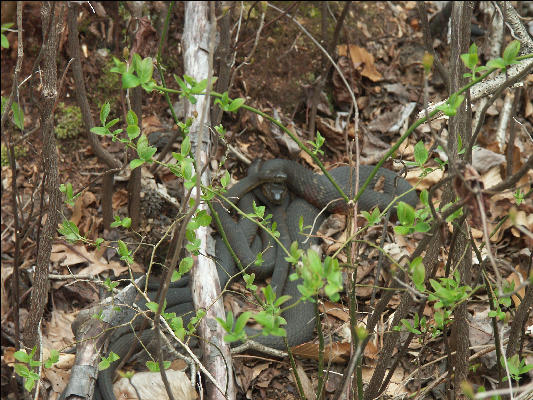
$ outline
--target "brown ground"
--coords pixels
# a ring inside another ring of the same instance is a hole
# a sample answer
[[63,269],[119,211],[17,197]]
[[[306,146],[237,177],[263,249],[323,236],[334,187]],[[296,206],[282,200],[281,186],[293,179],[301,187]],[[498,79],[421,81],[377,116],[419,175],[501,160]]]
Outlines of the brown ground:
[[[358,2],[354,4],[344,24],[337,44],[348,44],[367,51],[374,59],[361,58],[355,66],[345,59],[343,67],[358,100],[360,119],[362,156],[369,157],[400,136],[385,132],[398,116],[398,107],[410,102],[422,103],[423,72],[420,61],[424,52],[415,3]],[[268,8],[264,29],[249,63],[237,71],[230,97],[246,97],[247,103],[270,114],[276,109],[284,122],[304,140],[309,139],[310,87],[322,73],[322,54],[306,35],[285,17],[268,24],[280,15]],[[97,161],[83,136],[71,139],[58,141],[61,183],[72,182],[75,192],[89,186],[81,202],[74,209],[64,206],[65,216],[77,218],[81,233],[93,239],[103,234],[99,196],[100,182],[94,178],[106,168]],[[118,89],[108,83],[112,74],[105,74],[105,68],[110,59],[101,58],[96,51],[106,46],[105,28],[110,20],[90,14],[86,9],[80,20],[80,41],[87,46],[88,56],[83,62],[93,114],[98,121],[99,103],[111,97],[115,115],[122,117],[121,98]],[[297,399],[297,393],[288,363],[269,357],[235,357],[239,388],[246,394],[242,398],[267,399],[276,398]],[[73,313],[98,299],[97,286],[85,283],[69,286],[61,282],[52,282],[45,322],[45,344],[63,349],[68,346],[71,335],[69,328]],[[14,250],[12,226],[13,214],[8,183],[12,179],[10,167],[2,167],[2,393],[11,391],[8,386],[11,370],[7,365],[12,354],[12,315],[4,322],[10,307],[10,279]],[[234,115],[224,115],[223,123],[230,134],[230,142],[249,158],[295,157],[281,141],[275,139],[269,127],[244,111]],[[22,142],[26,155],[18,159],[17,184],[23,204],[29,199],[33,186],[41,180],[41,133],[38,129]],[[27,2],[24,11],[25,58],[20,76],[24,78],[30,74],[42,40],[39,4]],[[166,83],[177,89],[171,74],[182,75],[183,71],[179,42],[183,28],[183,4],[177,2],[165,56],[168,65]],[[154,93],[143,96],[143,128],[145,133],[169,130],[172,125],[164,98]],[[334,125],[335,118],[319,112],[318,128],[328,141],[323,159],[327,165],[347,161],[343,131],[326,128],[329,122]],[[250,54],[259,22],[259,3],[247,3],[237,49],[236,66]],[[347,93],[336,72],[327,78],[321,105],[336,112],[347,109]],[[321,35],[321,4],[303,2],[289,12],[320,41]],[[516,266],[519,260],[518,252],[528,246],[525,238],[509,227],[499,235],[497,244],[500,254],[509,254],[509,262]],[[20,102],[25,110],[25,128],[30,132],[38,122],[37,97],[38,80],[33,80],[21,89]],[[16,33],[9,33],[8,38],[13,48],[1,52],[2,71],[1,84],[2,96],[9,97],[16,58]],[[37,230],[35,226],[22,248],[22,294],[29,288],[30,282],[27,273],[35,262]],[[153,243],[158,238],[171,210],[164,206],[151,217],[144,220],[142,230]],[[494,132],[501,103],[496,102],[494,112],[488,114],[480,144],[495,151]],[[73,247],[61,248],[59,240],[54,248],[56,257],[52,267],[55,273],[68,274],[65,264],[60,261],[62,250],[68,258],[76,256]],[[120,215],[126,216],[126,183],[118,182],[115,189],[114,208]],[[67,104],[75,104],[73,79],[69,71],[59,99]],[[418,130],[401,153],[404,159],[412,160],[412,147],[419,139],[426,139],[426,149],[430,142],[426,131]],[[445,98],[444,88],[435,72],[430,79],[430,99],[439,100]],[[380,343],[373,343],[366,354],[364,376],[371,372]],[[378,254],[367,248],[365,260],[361,267],[372,277]],[[324,319],[336,328],[340,328],[347,311],[329,312]],[[77,273],[99,261],[92,248],[86,250],[94,263],[72,262],[72,272]],[[300,362],[312,383],[316,382],[316,362],[306,359]],[[166,183],[171,190],[178,186],[170,173],[158,172],[155,181]],[[64,35],[58,63],[59,77],[63,72],[68,58]],[[124,34],[127,19],[119,19],[121,45],[112,52],[119,57],[127,39]],[[332,374],[326,384],[326,398],[334,392],[340,381],[339,375]],[[246,167],[233,159],[227,165],[237,179],[243,175]],[[509,202],[491,206],[493,220],[509,211]],[[400,369],[405,378],[413,369],[413,356],[419,349],[413,348],[408,359]],[[400,248],[412,251],[418,238],[398,239]],[[368,309],[369,293],[361,289],[360,310]],[[103,140],[109,150],[120,156],[122,150],[119,145]],[[338,17],[343,4],[330,1],[331,12]],[[114,258],[104,274],[123,268]],[[531,118],[525,105],[531,100],[526,96],[518,113]],[[24,321],[29,296],[21,300],[21,316]],[[327,40],[331,38],[335,23],[328,17]],[[442,43],[437,49],[445,61],[449,49]],[[516,149],[516,163],[522,162],[527,151]],[[349,346],[339,349],[341,359],[349,356]],[[403,393],[402,376],[392,383]],[[530,203],[519,210],[527,214],[533,211]],[[278,6],[285,9],[292,3],[278,2]],[[378,231],[369,233],[369,238],[380,236]],[[334,365],[333,371],[342,371],[342,367]],[[441,344],[435,344],[435,351],[441,351]],[[305,158],[307,165],[315,166]]]

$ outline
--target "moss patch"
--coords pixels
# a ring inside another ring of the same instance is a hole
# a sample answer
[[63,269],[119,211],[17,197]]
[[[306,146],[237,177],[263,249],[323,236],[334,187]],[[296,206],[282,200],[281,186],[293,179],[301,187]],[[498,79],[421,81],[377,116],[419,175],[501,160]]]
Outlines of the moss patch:
[[74,105],[67,106],[62,102],[58,104],[55,115],[55,134],[58,139],[68,139],[75,138],[83,131],[83,125],[81,111],[79,107]]
[[[9,165],[9,161],[8,148],[2,144],[1,147],[1,167]],[[26,156],[27,154],[27,150],[22,146],[17,145],[14,149],[15,160]]]

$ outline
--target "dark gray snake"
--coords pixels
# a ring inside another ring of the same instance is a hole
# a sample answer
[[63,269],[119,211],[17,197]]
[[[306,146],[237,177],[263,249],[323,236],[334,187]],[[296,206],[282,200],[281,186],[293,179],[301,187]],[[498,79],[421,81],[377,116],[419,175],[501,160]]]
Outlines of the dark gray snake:
[[[299,241],[299,247],[306,250],[315,240],[304,241],[306,237],[298,234],[299,218],[303,217],[304,226],[313,226],[312,234],[316,233],[323,216],[315,220],[320,210],[327,207],[328,212],[347,213],[348,206],[330,181],[323,174],[317,174],[294,161],[275,159],[254,164],[248,171],[248,175],[226,192],[225,197],[247,213],[252,211],[252,202],[265,203],[277,224],[281,242],[287,250],[293,241]],[[269,238],[257,233],[257,226],[243,217],[236,223],[228,213],[222,202],[214,205],[230,244],[248,273],[254,272],[259,280],[272,275],[272,286],[278,296],[282,294],[292,296],[284,306],[290,305],[300,297],[297,286],[301,281],[288,281],[289,264],[284,260],[285,254],[277,245],[264,252],[265,262],[260,267],[254,266],[257,253],[270,245]],[[393,200],[395,195],[404,194],[400,200],[414,206],[419,202],[416,194],[409,183],[390,170],[381,168],[367,189],[359,199],[358,210],[369,210],[377,206],[383,211]],[[285,326],[289,346],[293,346],[312,340],[315,313],[313,303],[303,302],[285,311],[283,316],[287,322]],[[167,295],[167,312],[175,311],[178,315],[188,313],[184,318],[184,326],[190,317],[193,306],[188,276],[173,284]],[[238,270],[230,253],[222,240],[218,237],[215,250],[220,284],[222,288],[228,283],[229,278],[238,274]],[[137,340],[130,330],[119,329],[110,340],[109,350],[118,354],[122,359]],[[112,379],[117,362],[99,375],[94,397],[113,400]],[[342,190],[349,195],[354,179],[348,166],[342,166],[329,171]],[[285,344],[281,337],[259,336],[253,339],[266,346],[284,350]],[[359,180],[361,186],[373,170],[373,166],[359,166]],[[150,342],[152,331],[146,330],[139,337],[144,342]],[[285,187],[292,193],[292,199],[281,194]],[[150,291],[149,297],[155,299],[155,291]],[[256,333],[249,329],[248,334]]]

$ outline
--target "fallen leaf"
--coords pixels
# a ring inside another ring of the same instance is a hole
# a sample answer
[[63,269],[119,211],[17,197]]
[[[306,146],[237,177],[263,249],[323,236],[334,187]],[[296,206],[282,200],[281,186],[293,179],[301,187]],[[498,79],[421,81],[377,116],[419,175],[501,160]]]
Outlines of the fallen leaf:
[[412,186],[416,185],[416,190],[427,190],[443,178],[444,172],[440,169],[435,169],[430,173],[423,177],[419,183],[420,178],[419,177],[422,172],[421,168],[415,168],[407,172],[406,179]]
[[[130,400],[139,399],[168,399],[168,397],[159,372],[137,372],[130,380],[126,378],[122,378],[113,385],[113,392],[118,400],[121,398]],[[199,398],[191,384],[190,380],[184,372],[168,369],[166,372],[174,398],[182,400],[193,400]]]
[[151,133],[159,130],[164,129],[164,128],[161,122],[158,117],[154,114],[152,115],[147,117],[143,117],[142,122],[143,133],[147,135]]
[[[519,287],[521,284],[520,278],[515,271],[520,272],[522,281],[528,280],[527,272],[519,264],[514,270],[506,279],[509,283],[513,282],[515,288]],[[521,304],[520,298],[523,299],[525,294],[525,286],[518,291],[519,297],[515,295],[511,296],[516,308]]]
[[474,147],[472,155],[472,164],[477,171],[482,174],[487,171],[491,168],[500,164],[505,163],[506,158],[501,154],[499,154],[484,148]]
[[[342,363],[346,363],[350,357],[350,351],[351,345],[347,342],[339,343],[335,342],[325,346],[324,351],[324,358],[325,362]],[[292,353],[298,356],[317,360],[318,358],[319,350],[318,343],[305,343],[291,348]]]
[[70,346],[74,341],[74,335],[71,329],[71,323],[75,320],[75,315],[71,312],[66,312],[62,310],[56,309],[52,311],[50,322],[45,323],[45,332],[52,348],[62,348]]
[[[304,398],[311,399],[315,397],[314,389],[311,381],[300,362],[296,362],[296,371],[300,380],[304,394]],[[290,376],[292,377],[294,382],[295,382],[295,376]]]
[[88,266],[78,271],[78,275],[87,275],[94,276],[104,271],[111,270],[113,271],[115,276],[118,276],[129,269],[128,267],[116,261],[112,261],[108,263],[102,258],[96,258],[96,252],[88,252],[83,245],[76,245],[54,244],[52,248],[52,253],[50,257],[51,261],[60,263],[58,265],[67,267],[84,263],[88,263]]
[[349,45],[343,44],[337,46],[337,51],[339,56],[348,56],[349,51],[349,56],[354,66],[356,67],[362,64],[364,69],[361,71],[361,75],[366,77],[375,82],[382,80],[382,76],[376,69],[374,63],[374,59],[373,55],[369,53],[366,49],[355,45]]
[[333,303],[329,301],[326,301],[319,305],[319,307],[320,311],[328,314],[340,319],[345,322],[349,320],[349,315],[347,309],[341,305],[337,303]]

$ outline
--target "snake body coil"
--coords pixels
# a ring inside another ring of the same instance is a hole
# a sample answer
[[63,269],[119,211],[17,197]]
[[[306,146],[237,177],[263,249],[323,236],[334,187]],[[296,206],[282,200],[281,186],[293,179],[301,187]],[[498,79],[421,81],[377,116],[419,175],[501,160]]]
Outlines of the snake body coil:
[[[245,212],[252,212],[252,201],[260,201],[253,193],[254,189],[273,215],[273,220],[277,222],[280,240],[288,250],[292,241],[299,241],[299,248],[306,249],[315,242],[311,240],[304,242],[305,237],[298,234],[299,218],[303,218],[304,226],[314,226],[311,234],[315,234],[322,220],[319,211],[324,208],[329,212],[347,213],[348,206],[332,183],[324,175],[315,173],[294,161],[275,159],[253,165],[248,171],[248,175],[226,192],[225,197],[238,205]],[[272,286],[278,295],[288,295],[292,297],[284,306],[290,305],[300,297],[297,287],[302,281],[288,281],[288,263],[284,261],[285,255],[280,248],[267,250],[267,261],[260,267],[254,267],[257,252],[265,249],[268,244],[261,241],[256,233],[258,227],[242,217],[238,222],[234,221],[221,202],[214,205],[230,244],[244,266],[251,268],[246,272],[254,272],[258,278],[264,278],[272,273]],[[377,206],[383,211],[396,197],[402,195],[401,200],[413,206],[417,204],[418,199],[410,184],[390,170],[381,167],[369,186],[359,199],[358,206],[360,210],[369,210]],[[312,339],[315,322],[314,304],[306,302],[302,302],[286,311],[283,316],[287,322],[285,326],[289,346],[294,346]],[[184,277],[169,290],[167,297],[167,310],[172,311],[174,306],[180,312],[192,311],[192,296],[188,283],[188,277]],[[238,271],[230,252],[222,240],[218,237],[215,248],[218,271],[221,288],[226,285],[231,276],[237,275]],[[295,197],[287,204],[273,204],[261,197],[255,189],[268,182],[283,182]],[[343,166],[331,170],[330,174],[349,198],[355,181],[354,170]],[[96,398],[99,394],[106,400],[113,400],[112,383],[114,368],[112,367],[99,373],[98,384],[99,393],[95,391]],[[131,332],[119,337],[117,333],[111,340],[110,349],[121,357],[125,356],[136,338]],[[278,349],[285,349],[283,338],[271,336],[257,336],[254,340],[267,346]],[[360,186],[367,178],[375,167],[369,166],[359,166],[359,178]],[[143,332],[142,340],[149,340],[149,332]],[[253,330],[248,330],[248,334],[255,334]]]

